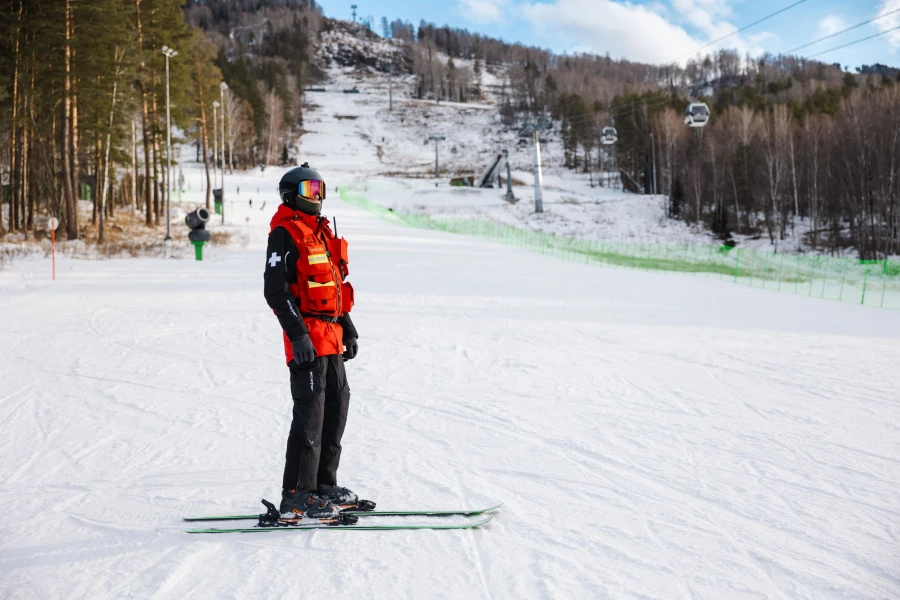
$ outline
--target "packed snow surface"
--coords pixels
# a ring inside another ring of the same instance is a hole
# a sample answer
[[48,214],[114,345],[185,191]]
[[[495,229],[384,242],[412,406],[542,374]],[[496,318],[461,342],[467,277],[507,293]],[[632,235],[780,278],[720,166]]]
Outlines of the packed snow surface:
[[213,260],[60,260],[58,281],[50,283],[47,261],[26,260],[0,276],[0,382],[0,500],[6,509],[0,517],[0,597],[396,597],[888,598],[900,594],[900,521],[898,424],[900,420],[900,313],[787,296],[691,277],[583,266],[467,238],[397,227],[330,198],[327,206],[351,244],[361,355],[347,366],[353,395],[340,481],[387,508],[449,508],[505,501],[491,525],[469,532],[285,532],[200,538],[180,533],[182,515],[261,511],[260,497],[277,498],[291,406],[278,326],[262,297],[265,212],[248,212],[257,233],[247,248],[217,255]]
[[[0,276],[0,598],[492,598],[879,599],[900,597],[900,313],[772,293],[704,278],[580,265],[474,239],[392,225],[330,195],[324,206],[349,242],[361,354],[347,365],[352,397],[339,481],[387,509],[474,507],[504,501],[490,524],[478,530],[383,532],[290,531],[205,537],[185,535],[182,515],[261,512],[260,497],[277,500],[292,405],[278,324],[261,295],[266,240],[280,168],[226,177],[227,223],[236,237],[234,249],[210,248],[205,261],[162,259],[87,261],[61,257],[52,283],[47,259],[22,259]],[[333,186],[353,183],[380,168],[373,146],[349,143],[356,130],[312,117],[300,154],[318,146],[323,155],[314,162]],[[175,224],[176,244],[186,245],[186,227]]]

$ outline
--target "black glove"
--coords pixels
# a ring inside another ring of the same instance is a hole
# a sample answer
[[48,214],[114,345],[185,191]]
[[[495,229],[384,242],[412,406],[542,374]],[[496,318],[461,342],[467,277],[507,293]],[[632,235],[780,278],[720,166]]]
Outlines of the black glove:
[[308,364],[313,362],[316,358],[316,351],[312,343],[308,334],[295,341],[291,342],[295,362],[299,364]]
[[343,341],[345,348],[343,355],[344,360],[350,360],[356,357],[358,352],[358,345],[357,338],[353,337],[347,337]]

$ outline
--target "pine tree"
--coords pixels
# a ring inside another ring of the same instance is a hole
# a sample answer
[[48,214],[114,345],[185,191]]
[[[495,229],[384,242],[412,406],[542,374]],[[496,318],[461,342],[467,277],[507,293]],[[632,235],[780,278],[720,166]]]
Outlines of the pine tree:
[[217,53],[215,45],[200,31],[194,30],[187,46],[186,56],[190,62],[190,75],[192,80],[194,117],[199,127],[198,133],[202,149],[206,178],[206,190],[205,205],[207,209],[211,208],[210,199],[210,192],[212,185],[210,172],[209,129],[212,120],[208,112],[208,107],[218,94],[218,87],[222,79],[221,71],[213,64]]

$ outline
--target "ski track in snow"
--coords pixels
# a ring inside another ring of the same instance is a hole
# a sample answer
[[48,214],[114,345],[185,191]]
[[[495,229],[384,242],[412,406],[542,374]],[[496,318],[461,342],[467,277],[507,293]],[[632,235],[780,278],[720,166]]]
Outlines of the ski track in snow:
[[[243,205],[258,185],[270,190],[281,170],[230,175],[243,189],[228,214],[249,238],[243,249],[209,249],[207,260],[58,260],[58,282],[50,283],[45,261],[31,258],[0,274],[0,502],[0,598],[234,597],[433,598],[884,599],[900,596],[900,313],[784,295],[691,276],[584,266],[468,238],[398,227],[330,197],[325,204],[350,242],[361,355],[347,365],[352,395],[340,480],[385,508],[449,508],[506,502],[490,524],[478,530],[385,532],[282,531],[257,535],[187,536],[182,515],[262,511],[258,498],[277,499],[292,408],[278,325],[262,298],[265,235],[271,212]],[[342,183],[379,166],[371,147],[355,142],[357,129],[374,127],[372,97],[350,98],[326,93],[333,107],[313,114],[305,144],[317,148],[320,171]],[[348,124],[332,117],[358,109],[363,117]]]

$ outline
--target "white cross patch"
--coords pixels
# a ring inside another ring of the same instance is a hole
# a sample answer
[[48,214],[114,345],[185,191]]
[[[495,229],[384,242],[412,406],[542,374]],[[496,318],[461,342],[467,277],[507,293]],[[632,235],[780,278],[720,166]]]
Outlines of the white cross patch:
[[278,264],[277,263],[281,261],[281,257],[274,252],[273,252],[268,261],[270,267],[274,267]]

